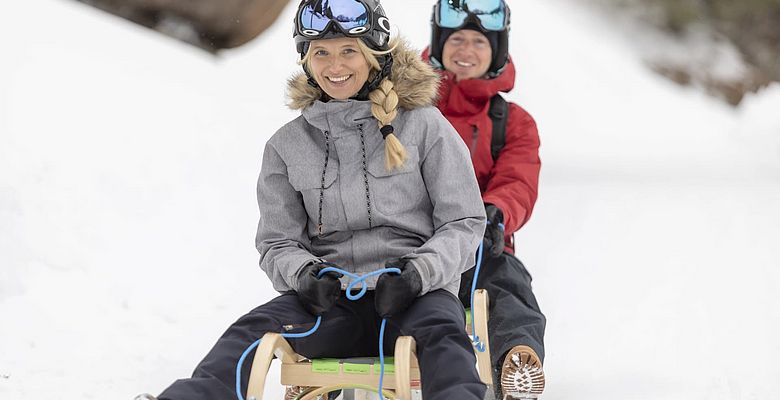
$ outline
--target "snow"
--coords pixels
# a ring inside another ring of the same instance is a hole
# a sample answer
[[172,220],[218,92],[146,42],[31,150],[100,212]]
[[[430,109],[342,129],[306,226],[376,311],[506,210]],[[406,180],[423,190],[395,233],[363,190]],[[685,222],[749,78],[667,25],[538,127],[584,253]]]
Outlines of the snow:
[[[141,392],[158,393],[177,378],[187,376],[225,328],[239,316],[276,295],[257,264],[253,241],[257,215],[254,187],[265,139],[296,114],[284,107],[284,79],[298,68],[290,34],[291,6],[261,38],[217,58],[73,1],[30,0],[0,4],[0,32],[5,50],[0,67],[0,399],[68,398],[73,399],[131,398]],[[521,258],[534,276],[535,292],[548,319],[546,372],[548,378],[547,399],[768,399],[779,394],[780,320],[780,208],[780,84],[750,96],[736,110],[691,88],[681,88],[650,72],[632,48],[632,40],[604,19],[568,0],[531,0],[513,3],[512,53],[518,68],[518,84],[511,97],[536,117],[541,132],[543,165],[539,199],[532,220],[516,237]],[[395,0],[384,5],[402,32],[421,48],[428,39],[429,2]],[[281,399],[281,388],[270,384],[268,398]]]

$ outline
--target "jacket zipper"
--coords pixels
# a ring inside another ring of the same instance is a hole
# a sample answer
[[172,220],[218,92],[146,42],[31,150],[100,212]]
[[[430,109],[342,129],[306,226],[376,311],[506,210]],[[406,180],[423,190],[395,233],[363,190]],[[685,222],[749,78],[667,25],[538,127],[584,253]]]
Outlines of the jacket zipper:
[[[307,323],[282,324],[283,333],[298,333],[305,332],[311,329],[317,322],[305,322]],[[329,324],[334,322],[343,320],[347,318],[346,316],[340,316],[338,317],[332,318],[328,320]]]
[[472,125],[472,139],[470,147],[470,153],[473,155],[475,153],[477,142],[477,140],[479,133],[478,127],[476,125]]

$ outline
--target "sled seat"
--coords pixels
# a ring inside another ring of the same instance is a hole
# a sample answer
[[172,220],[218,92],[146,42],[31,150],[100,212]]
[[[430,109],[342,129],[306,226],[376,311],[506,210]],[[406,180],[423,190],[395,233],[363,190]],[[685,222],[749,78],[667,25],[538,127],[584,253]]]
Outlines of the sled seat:
[[[285,386],[304,386],[320,388],[338,385],[358,385],[369,386],[376,390],[379,383],[380,366],[378,357],[338,359],[318,359],[310,360],[294,352],[284,337],[277,333],[266,333],[256,351],[250,374],[246,400],[262,400],[266,377],[273,358],[278,358],[281,362],[281,384]],[[401,336],[396,340],[393,357],[385,357],[385,370],[383,382],[383,389],[394,393],[396,399],[411,400],[411,389],[420,389],[420,372],[416,354],[416,344],[412,336]],[[485,345],[485,351],[481,352],[475,349],[478,373],[483,383],[493,385],[487,327],[488,301],[487,291],[480,289],[475,292],[474,306],[477,311],[474,325],[478,336]],[[316,398],[317,394],[311,393],[300,398],[303,400]],[[467,321],[471,321],[472,311],[467,309]],[[467,324],[466,330],[470,331],[471,324]]]

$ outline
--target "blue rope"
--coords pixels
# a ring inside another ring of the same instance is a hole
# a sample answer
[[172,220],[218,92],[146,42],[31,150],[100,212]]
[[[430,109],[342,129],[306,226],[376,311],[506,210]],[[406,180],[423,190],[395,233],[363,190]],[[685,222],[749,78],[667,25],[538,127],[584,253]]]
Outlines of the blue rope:
[[386,323],[386,319],[383,318],[380,326],[379,343],[380,368],[380,373],[378,387],[378,394],[382,400],[384,400],[383,389],[384,368],[385,368],[384,364],[384,360],[383,341]]
[[[484,242],[481,241],[478,250],[478,251],[474,276],[472,280],[470,304],[471,308],[472,318],[471,327],[472,325],[472,343],[479,352],[485,352],[485,343],[480,340],[476,333],[475,324],[475,313],[476,311],[474,307],[474,295],[476,290],[479,273],[481,268],[484,246]],[[499,229],[503,232],[506,226],[502,223],[498,223]],[[491,223],[488,219],[487,224]]]
[[[242,366],[246,358],[260,343],[262,339],[258,339],[253,343],[244,351],[237,364],[236,371],[236,392],[239,399],[244,400],[243,396],[241,394],[241,372]],[[300,338],[308,336],[314,333],[319,327],[321,323],[321,316],[318,316],[314,326],[309,331],[298,333],[286,333],[280,334],[286,338]]]
[[[366,279],[386,273],[401,273],[400,268],[384,268],[361,276],[339,268],[333,267],[327,267],[319,271],[318,276],[319,277],[328,272],[336,272],[352,278],[346,289],[346,297],[352,301],[360,299],[367,291]],[[474,295],[476,290],[478,278],[482,262],[484,247],[484,243],[480,242],[477,257],[474,276],[472,280],[470,301],[472,317],[472,343],[479,352],[484,352],[486,347],[477,334],[475,327],[475,320]],[[378,394],[383,399],[384,355],[383,342],[386,323],[386,319],[383,318],[380,326],[379,345],[380,367],[380,373],[378,389]],[[239,400],[244,400],[241,391],[241,370],[243,363],[250,352],[260,344],[261,338],[253,343],[244,351],[237,364],[236,371],[236,393]],[[288,338],[302,338],[311,335],[319,328],[322,317],[318,316],[314,326],[309,331],[298,333],[282,333],[281,336]],[[361,287],[357,294],[352,294],[353,288],[360,283]],[[500,230],[504,232],[505,226],[502,222],[498,224]],[[486,222],[490,225],[490,220]]]
[[[318,276],[319,277],[328,272],[336,272],[352,278],[346,289],[346,297],[352,301],[360,299],[367,291],[365,280],[371,277],[387,273],[392,273],[401,274],[400,268],[384,268],[361,276],[335,267],[326,267],[319,271]],[[261,338],[253,343],[244,351],[239,360],[236,367],[236,393],[239,400],[244,400],[241,391],[241,372],[242,366],[248,354],[260,344]],[[382,391],[384,371],[384,360],[383,341],[386,319],[383,319],[380,327],[379,344],[380,366],[380,372],[378,392],[383,399]],[[282,333],[281,336],[287,338],[301,338],[306,337],[314,333],[319,327],[321,323],[322,317],[318,316],[314,325],[309,331],[298,333]],[[353,288],[358,283],[362,284],[360,291],[354,295],[352,293]]]
[[236,393],[239,400],[244,400],[244,399],[241,393],[241,368],[245,360],[249,353],[259,345],[262,339],[258,339],[253,343],[244,351],[239,360],[237,364],[236,373]]
[[[399,268],[385,268],[377,270],[361,276],[335,267],[326,267],[320,271],[318,276],[322,276],[324,273],[331,272],[336,272],[352,278],[352,279],[346,288],[346,297],[350,300],[358,300],[366,293],[367,289],[365,282],[366,279],[386,273],[393,273],[400,274],[401,272]],[[353,295],[352,291],[357,284],[363,284],[359,292]]]
[[[387,273],[394,273],[401,274],[400,268],[384,268],[361,276],[335,267],[326,267],[320,271],[319,275],[329,272],[335,272],[344,274],[352,279],[346,288],[346,297],[350,300],[356,300],[362,297],[367,292],[367,287],[365,284],[365,280],[371,277]],[[386,323],[386,319],[383,318],[380,326],[379,345],[380,367],[380,372],[378,388],[377,394],[384,400],[383,391],[384,361],[383,339]],[[362,284],[360,291],[353,295],[352,291],[357,284]]]

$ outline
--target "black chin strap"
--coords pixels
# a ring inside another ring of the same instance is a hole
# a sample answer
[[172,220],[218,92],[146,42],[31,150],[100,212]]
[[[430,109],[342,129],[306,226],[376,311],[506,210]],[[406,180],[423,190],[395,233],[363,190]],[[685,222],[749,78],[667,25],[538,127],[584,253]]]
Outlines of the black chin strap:
[[380,66],[380,71],[374,77],[369,84],[369,92],[374,90],[378,88],[384,78],[391,76],[393,63],[394,61],[391,53],[383,55],[378,59]]
[[320,89],[320,88],[317,82],[316,81],[306,68],[304,68],[307,78],[307,83],[311,86],[315,88]]
[[378,59],[380,66],[380,70],[369,80],[365,83],[355,96],[351,97],[352,99],[361,100],[369,100],[369,94],[380,86],[383,79],[390,76],[392,72],[393,59],[392,55],[388,53],[379,57]]

